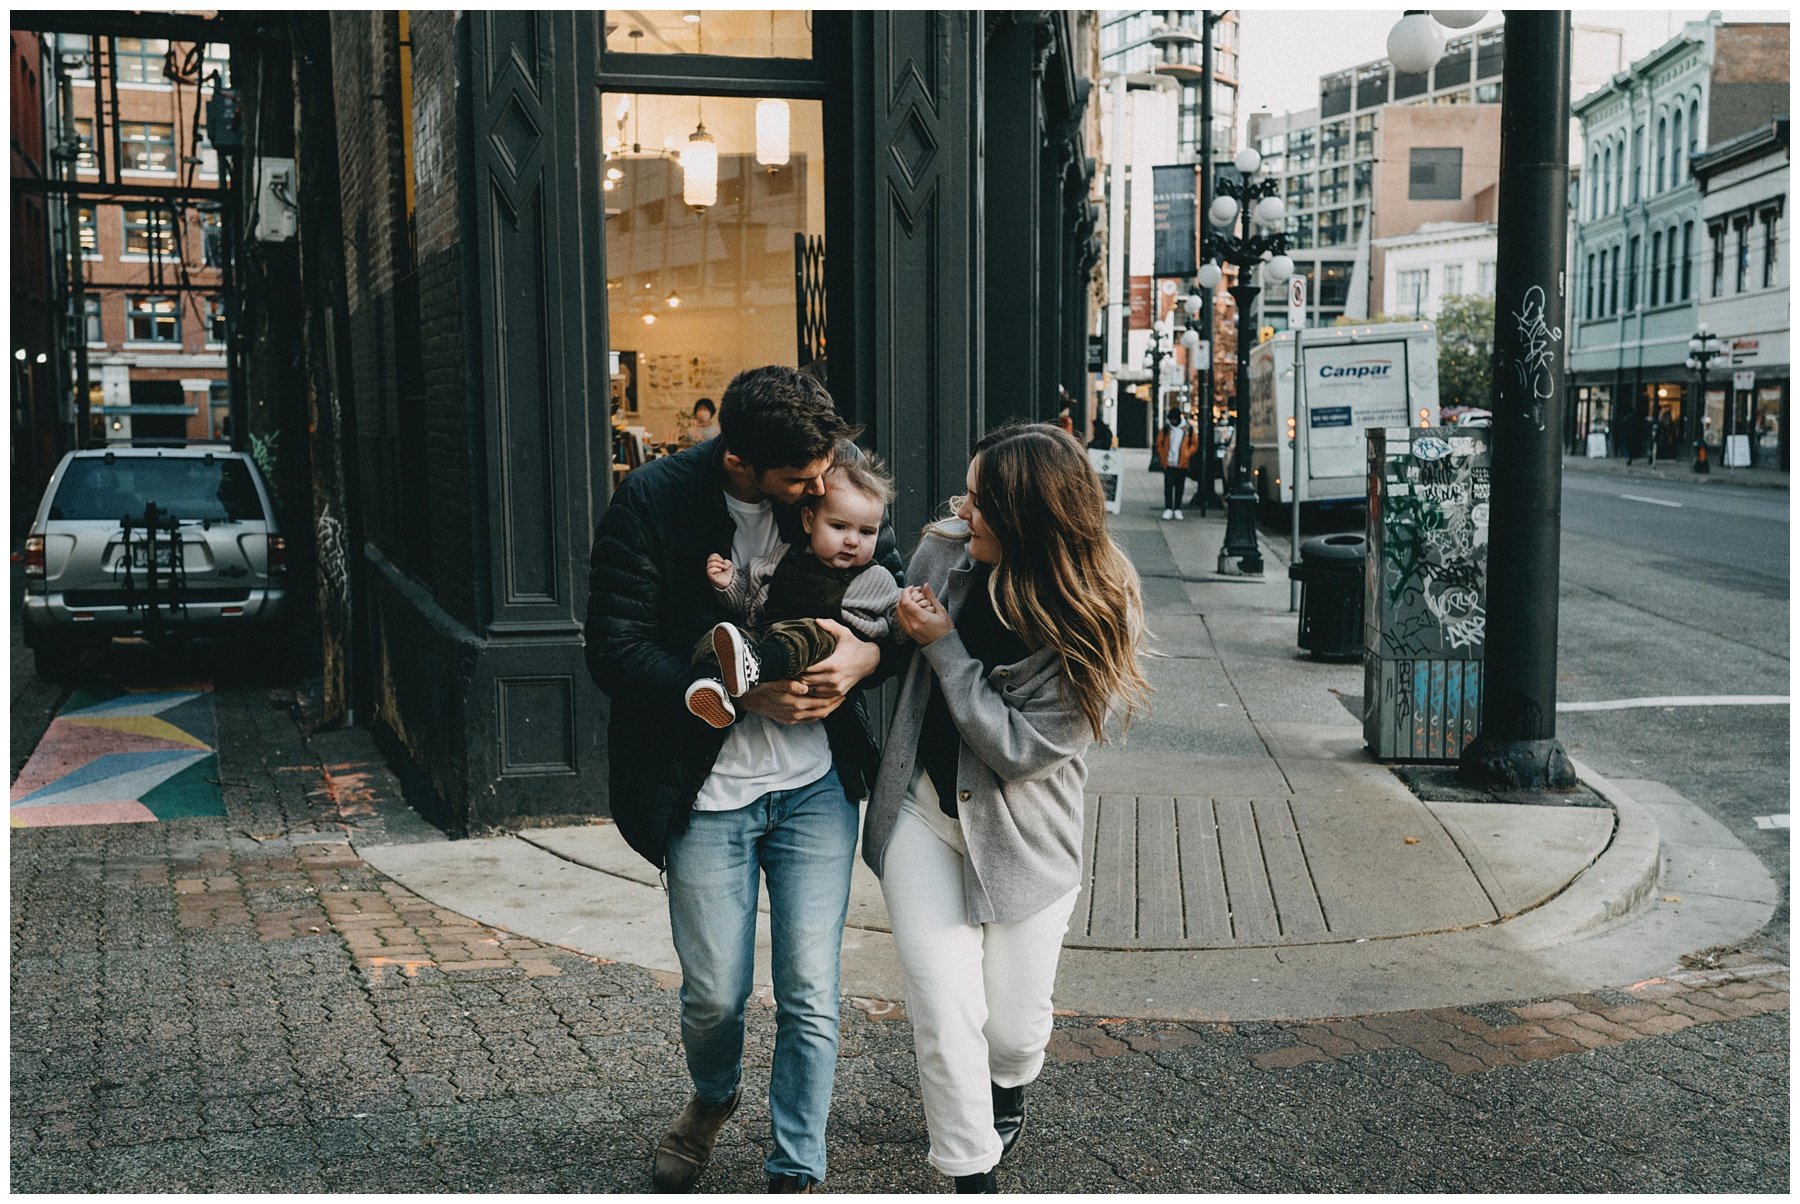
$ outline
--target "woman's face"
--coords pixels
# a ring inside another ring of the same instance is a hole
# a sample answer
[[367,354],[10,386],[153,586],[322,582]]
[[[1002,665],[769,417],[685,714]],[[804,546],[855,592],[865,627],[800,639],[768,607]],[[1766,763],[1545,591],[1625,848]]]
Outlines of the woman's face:
[[999,542],[981,514],[978,488],[978,460],[971,462],[966,476],[966,494],[956,515],[969,524],[971,532],[969,550],[972,560],[991,565],[1000,563],[1001,555]]

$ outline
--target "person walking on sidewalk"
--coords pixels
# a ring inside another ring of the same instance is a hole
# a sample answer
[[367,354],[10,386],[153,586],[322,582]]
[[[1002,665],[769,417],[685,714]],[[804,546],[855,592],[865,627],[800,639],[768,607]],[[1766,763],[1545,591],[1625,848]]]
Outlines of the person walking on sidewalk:
[[[714,625],[734,617],[705,576],[707,557],[716,553],[744,565],[803,535],[795,502],[822,493],[838,440],[851,437],[822,383],[791,368],[772,366],[741,372],[721,398],[720,437],[645,465],[625,479],[596,528],[584,645],[589,671],[612,702],[608,733],[611,814],[629,845],[666,875],[672,937],[682,968],[681,1028],[693,1097],[654,1147],[653,1184],[662,1191],[687,1191],[705,1168],[718,1133],[739,1102],[746,1003],[751,990],[760,876],[768,880],[776,1036],[769,1088],[773,1146],[764,1163],[771,1191],[809,1192],[826,1174],[825,1132],[838,1046],[840,950],[857,829],[857,806],[876,770],[876,752],[855,687],[878,668],[883,650],[832,619],[817,620],[837,641],[831,654],[793,680],[759,685],[734,701],[744,714],[729,730],[717,730],[688,712],[682,697],[693,678],[691,650]],[[883,522],[874,559],[897,575],[900,564],[890,525]]]
[[1154,459],[1164,472],[1164,507],[1161,519],[1183,520],[1182,499],[1189,462],[1199,449],[1200,440],[1197,428],[1187,420],[1179,408],[1171,407],[1167,412],[1164,426],[1158,430],[1154,443]]
[[1079,442],[1048,424],[1003,427],[980,442],[952,518],[928,528],[911,562],[897,617],[917,647],[904,678],[863,832],[863,857],[880,879],[902,972],[934,1169],[954,1178],[958,1192],[996,1192],[995,1168],[1024,1128],[1026,1087],[1040,1073],[1052,1026],[1051,998],[1061,945],[1080,886],[1086,751],[1121,702],[1127,722],[1149,693],[1137,659],[1145,630],[1136,571],[1107,535],[1102,490]]

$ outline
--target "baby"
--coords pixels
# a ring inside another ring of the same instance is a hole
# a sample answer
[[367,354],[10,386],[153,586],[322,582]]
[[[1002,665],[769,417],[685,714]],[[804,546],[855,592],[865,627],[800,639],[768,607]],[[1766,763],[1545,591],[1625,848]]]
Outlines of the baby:
[[802,502],[801,519],[810,541],[810,554],[785,544],[741,570],[718,553],[708,557],[705,573],[722,600],[742,615],[742,624],[717,623],[695,650],[692,664],[705,675],[688,686],[684,701],[691,712],[716,728],[728,727],[737,715],[732,700],[761,682],[793,679],[835,651],[836,637],[817,622],[821,617],[839,621],[870,641],[893,635],[899,588],[891,572],[872,562],[886,505],[894,499],[894,485],[877,459],[866,452],[860,459],[839,461],[827,474],[825,495]]

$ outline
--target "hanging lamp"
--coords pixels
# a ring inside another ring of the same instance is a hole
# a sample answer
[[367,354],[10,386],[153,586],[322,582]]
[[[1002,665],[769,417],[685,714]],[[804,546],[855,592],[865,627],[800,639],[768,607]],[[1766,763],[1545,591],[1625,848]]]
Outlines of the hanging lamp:
[[[756,160],[761,165],[774,168],[786,165],[790,158],[790,112],[788,102],[777,97],[758,100],[755,111]],[[775,15],[770,11],[770,41],[769,58],[775,58]]]
[[[706,130],[703,120],[703,100],[697,100],[697,126],[680,152],[679,160],[683,173],[683,202],[696,209],[703,209],[716,203],[718,178],[718,147],[714,139]],[[703,34],[696,15],[696,54],[703,54]]]

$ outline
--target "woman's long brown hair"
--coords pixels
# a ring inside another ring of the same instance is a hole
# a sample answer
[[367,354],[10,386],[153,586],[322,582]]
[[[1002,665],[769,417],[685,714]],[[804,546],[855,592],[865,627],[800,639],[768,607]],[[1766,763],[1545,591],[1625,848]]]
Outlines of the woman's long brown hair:
[[1150,687],[1137,660],[1146,632],[1138,573],[1107,533],[1103,488],[1079,441],[1054,425],[1012,423],[987,434],[976,446],[975,477],[980,513],[1001,548],[991,583],[997,614],[1032,647],[1054,646],[1062,659],[1068,688],[1101,741],[1108,712],[1117,702],[1124,705],[1124,726],[1146,706]]

